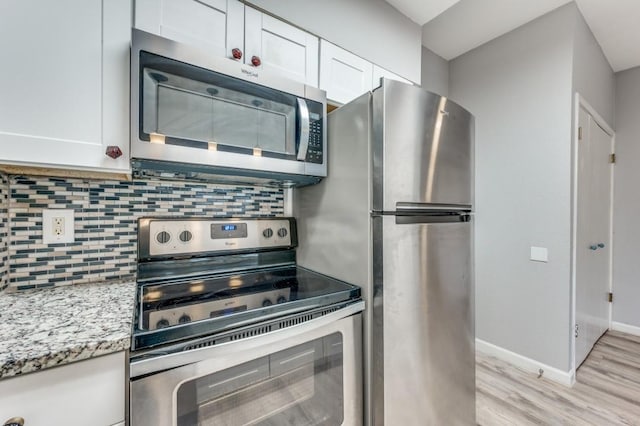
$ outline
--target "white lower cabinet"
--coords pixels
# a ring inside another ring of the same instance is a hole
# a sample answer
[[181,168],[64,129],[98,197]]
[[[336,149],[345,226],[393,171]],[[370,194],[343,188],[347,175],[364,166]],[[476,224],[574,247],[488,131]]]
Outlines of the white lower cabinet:
[[25,421],[25,426],[101,426],[124,425],[125,413],[125,398],[126,378],[125,371],[126,359],[124,351],[20,376],[0,380],[0,424],[13,417],[22,417]]

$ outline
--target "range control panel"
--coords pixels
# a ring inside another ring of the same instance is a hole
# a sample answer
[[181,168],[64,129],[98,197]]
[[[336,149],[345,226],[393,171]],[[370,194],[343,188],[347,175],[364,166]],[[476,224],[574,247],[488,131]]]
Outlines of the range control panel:
[[139,222],[139,257],[144,258],[156,256],[176,256],[215,252],[241,251],[293,247],[297,245],[297,236],[294,218],[285,218],[246,219],[238,218],[213,219],[191,218],[141,218]]

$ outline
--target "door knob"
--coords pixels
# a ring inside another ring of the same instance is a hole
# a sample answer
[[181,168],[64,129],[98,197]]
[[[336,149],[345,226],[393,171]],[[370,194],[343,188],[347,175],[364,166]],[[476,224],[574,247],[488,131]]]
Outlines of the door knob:
[[599,243],[596,245],[600,248],[605,248],[605,244],[603,243]]
[[256,67],[259,67],[261,64],[261,59],[257,56],[252,56],[251,61],[252,65]]
[[589,249],[592,250],[597,250],[598,248],[598,246],[596,245],[593,245],[589,246]]

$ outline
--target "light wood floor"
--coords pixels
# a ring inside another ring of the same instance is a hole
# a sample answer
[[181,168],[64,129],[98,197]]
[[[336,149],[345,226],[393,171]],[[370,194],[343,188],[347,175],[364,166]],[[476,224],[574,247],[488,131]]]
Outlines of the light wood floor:
[[509,425],[640,425],[640,337],[609,331],[602,337],[578,371],[577,382],[572,389],[525,372],[495,358],[482,355],[477,355],[477,421],[481,426]]

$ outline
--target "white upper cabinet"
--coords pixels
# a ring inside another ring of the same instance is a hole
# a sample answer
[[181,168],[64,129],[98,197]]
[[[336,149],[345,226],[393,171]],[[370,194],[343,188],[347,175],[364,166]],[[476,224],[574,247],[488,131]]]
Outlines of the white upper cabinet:
[[319,87],[327,92],[327,98],[334,103],[344,104],[372,89],[373,65],[369,62],[345,50],[330,43],[325,40],[321,40],[320,53],[320,74]]
[[256,66],[253,62],[257,59],[263,69],[275,72],[288,78],[316,87],[318,86],[318,38],[293,26],[251,8],[247,7],[245,11],[245,48],[246,52],[245,63]]
[[318,38],[297,28],[254,9],[245,6],[237,0],[136,0],[135,27],[179,42],[195,46],[214,55],[242,60],[246,64],[277,73],[285,77],[317,87],[318,83]]
[[[0,163],[19,165],[92,170],[121,173],[129,171],[129,89],[129,53],[131,18],[131,0],[62,0],[54,2],[42,0],[4,0],[0,7],[0,51],[3,57],[0,72]],[[117,146],[123,154],[114,159],[105,155],[108,146]]]
[[413,85],[414,84],[410,81],[392,72],[382,68],[374,64],[373,67],[373,71],[372,88],[380,87],[380,79],[383,78],[394,80]]
[[183,43],[192,45],[217,56],[233,57],[233,49],[239,49],[243,52],[244,42],[244,5],[236,0],[136,0],[134,27],[152,33]]

